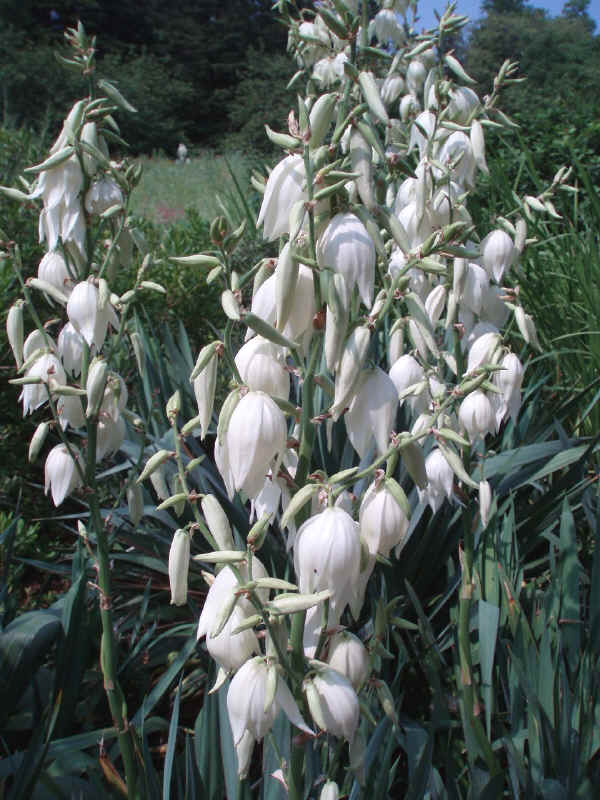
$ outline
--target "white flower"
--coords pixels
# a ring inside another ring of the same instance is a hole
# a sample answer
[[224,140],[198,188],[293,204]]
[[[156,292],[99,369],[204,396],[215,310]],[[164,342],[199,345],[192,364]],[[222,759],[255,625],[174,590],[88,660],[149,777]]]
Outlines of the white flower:
[[446,289],[441,283],[430,291],[425,301],[425,308],[434,328],[440,318],[446,301]]
[[450,91],[450,101],[448,105],[448,118],[461,125],[466,125],[469,120],[480,104],[477,94],[471,89],[467,87],[459,86]]
[[306,182],[303,158],[299,155],[290,155],[285,158],[274,167],[268,178],[257,224],[259,226],[264,223],[263,237],[271,241],[286,233],[289,233],[289,214],[296,201],[308,199],[305,183]]
[[470,310],[479,315],[489,290],[489,279],[488,275],[484,269],[476,264],[472,263],[467,263],[465,272],[463,289],[460,297],[462,301]]
[[401,21],[393,10],[383,8],[377,13],[374,19],[374,30],[377,38],[381,44],[388,44],[390,41],[397,45],[401,45],[404,41],[405,37],[404,30]]
[[400,102],[399,111],[401,120],[406,123],[410,117],[418,113],[421,107],[417,98],[413,93],[409,93],[403,96]]
[[60,424],[64,431],[69,424],[74,429],[85,426],[86,421],[81,398],[76,396],[60,396],[57,401],[57,412]]
[[371,670],[368,652],[360,639],[348,631],[341,631],[332,636],[329,644],[328,661],[329,665],[348,679],[357,693],[366,682]]
[[18,300],[10,307],[7,317],[6,330],[7,328],[7,337],[13,353],[14,358],[18,368],[20,368],[23,362],[24,348],[24,327],[23,310],[24,300]]
[[[252,742],[260,740],[270,731],[280,710],[284,711],[291,723],[304,732],[314,735],[312,730],[305,723],[289,688],[278,672],[275,664],[267,664],[263,657],[258,656],[244,663],[232,680],[227,695],[227,708],[236,752],[243,741],[243,752],[248,749],[249,741],[248,737],[252,737]],[[241,758],[238,750],[238,772],[243,775],[246,758]],[[271,681],[275,680],[275,689],[273,693]]]
[[412,201],[402,209],[398,215],[397,215],[407,235],[411,250],[420,247],[431,234],[433,230],[430,215],[426,209],[422,215],[418,213],[416,202]]
[[493,404],[496,414],[496,423],[498,428],[507,415],[514,419],[518,416],[521,404],[521,389],[524,372],[523,366],[517,356],[512,353],[508,353],[499,364],[503,369],[495,371],[492,381],[500,390],[502,394],[493,396]]
[[106,337],[109,322],[118,329],[118,319],[112,305],[108,302],[100,309],[99,304],[99,293],[97,287],[89,281],[79,282],[74,288],[67,303],[67,314],[74,327],[83,337],[90,347],[93,343],[99,351]]
[[327,88],[338,82],[344,76],[344,63],[349,59],[344,52],[336,54],[338,55],[320,59],[314,66],[313,71],[313,78],[319,82],[323,88]]
[[394,425],[398,403],[398,393],[392,380],[384,371],[377,367],[372,370],[366,371],[359,390],[352,401],[348,410],[344,417],[348,437],[354,448],[362,458],[366,455],[371,442],[374,437],[378,454],[383,455],[388,448],[391,433]]
[[262,489],[265,477],[277,455],[280,459],[285,448],[287,437],[287,429],[284,414],[269,396],[263,392],[251,391],[240,400],[232,414],[226,436],[226,445],[235,491],[243,490],[249,498],[254,498]]
[[492,494],[490,484],[486,479],[479,482],[479,500],[481,521],[483,529],[486,529],[488,523],[492,500]]
[[[465,134],[459,131],[454,131],[441,146],[437,155],[437,160],[449,169],[450,179],[458,184],[470,189],[474,184],[474,179],[476,168],[476,164],[470,140]],[[442,180],[444,176],[440,169],[434,168],[434,174],[437,180]]]
[[398,99],[404,90],[405,86],[404,79],[399,75],[393,74],[387,76],[382,84],[380,92],[382,100],[386,105],[390,105]]
[[458,415],[460,423],[467,433],[472,443],[480,437],[484,438],[486,434],[494,431],[496,427],[496,418],[489,399],[481,390],[475,390],[467,395],[460,405]]
[[442,506],[445,497],[450,500],[452,496],[454,474],[452,470],[439,448],[434,448],[429,454],[425,461],[425,466],[428,482],[427,486],[423,489],[418,488],[419,497],[421,501],[426,500],[434,513]]
[[110,416],[106,414],[101,414],[98,421],[96,449],[96,461],[100,461],[106,456],[114,453],[118,451],[124,441],[126,430],[123,418],[120,416],[115,420]]
[[235,357],[235,362],[243,382],[253,391],[262,391],[274,397],[288,399],[290,388],[290,375],[285,369],[282,348],[259,336],[255,336],[242,346]]
[[339,788],[337,784],[333,781],[328,780],[324,785],[319,796],[319,800],[339,800]]
[[38,267],[38,278],[54,286],[62,292],[68,297],[72,290],[73,284],[73,280],[62,254],[56,251],[49,251],[43,256]]
[[66,371],[77,377],[81,372],[81,367],[84,345],[84,340],[80,333],[76,330],[72,323],[68,322],[60,331],[57,342],[57,349]]
[[367,307],[371,307],[375,272],[376,254],[373,242],[362,222],[353,213],[335,214],[317,243],[317,260],[321,267],[330,267],[343,276],[346,284],[346,298],[348,301],[353,288],[357,286],[362,300]]
[[51,392],[54,384],[63,385],[67,382],[65,371],[59,359],[53,353],[45,353],[38,358],[26,373],[26,377],[37,377],[41,378],[41,383],[25,385],[19,399],[23,400],[23,416],[34,411],[48,400],[48,388]]
[[347,512],[339,508],[331,507],[307,520],[298,530],[294,544],[294,566],[301,593],[311,593],[329,589],[332,593],[330,604],[333,614],[339,615],[349,600],[360,571],[360,544],[358,526]]
[[356,693],[349,680],[337,670],[323,666],[312,679],[305,679],[303,685],[311,715],[318,726],[327,732],[351,742],[356,732],[359,720],[360,709]]
[[[426,389],[424,369],[413,356],[406,354],[395,362],[390,370],[389,375],[395,386],[398,393],[401,397],[401,404],[406,401],[413,413],[420,414],[428,408],[429,402],[429,397]],[[412,387],[413,393],[409,392]]]
[[371,555],[375,556],[379,553],[387,558],[394,547],[403,546],[409,527],[409,521],[405,512],[398,503],[383,481],[378,486],[375,482],[371,484],[365,493],[360,507],[359,516],[360,533],[367,545]]
[[472,373],[482,365],[489,362],[500,343],[500,335],[495,332],[488,332],[477,338],[472,344],[469,350],[467,369],[467,374]]
[[[303,345],[306,345],[312,334],[312,321],[317,309],[314,294],[313,270],[300,263],[295,291],[295,300],[282,334],[292,340],[296,341],[304,337]],[[273,326],[276,326],[276,275],[272,274],[267,280],[263,282],[254,295],[251,308],[252,312]],[[247,339],[252,335],[248,330]]]
[[409,148],[409,153],[416,146],[419,151],[419,158],[422,159],[426,154],[428,145],[434,134],[436,127],[436,115],[432,112],[427,110],[422,112],[417,116],[410,129]]
[[[71,456],[66,444],[58,444],[50,451],[45,462],[45,495],[50,489],[54,505],[58,506],[62,503],[66,496],[82,485],[81,477],[75,461]],[[71,450],[80,466],[82,465],[80,451],[75,447],[71,446]]]
[[423,86],[427,75],[427,70],[421,60],[413,59],[409,64],[406,75],[406,82],[409,90],[412,94],[417,95]]
[[169,579],[171,591],[171,604],[179,605],[183,605],[187,602],[188,576],[190,556],[190,535],[188,531],[179,529],[174,534],[169,553],[168,566]]
[[[197,638],[206,637],[207,650],[215,661],[228,672],[237,669],[259,650],[258,640],[253,630],[248,629],[235,634],[231,633],[255,610],[249,600],[243,597],[239,597],[231,615],[221,631],[216,636],[212,635],[216,628],[224,608],[231,602],[232,596],[239,586],[237,577],[229,567],[224,567],[216,576],[207,594],[199,620]],[[253,578],[266,577],[266,571],[258,558],[253,558]],[[247,580],[248,572],[243,564],[240,568],[242,579]],[[267,599],[268,593],[261,589],[263,601]]]
[[35,328],[26,338],[23,345],[23,358],[26,362],[35,352],[35,351],[40,349],[54,353],[56,352],[56,346],[53,339],[47,334]]
[[93,183],[85,196],[85,205],[86,211],[90,214],[100,215],[113,206],[123,204],[123,196],[121,190],[115,181],[111,178],[103,177]]
[[513,264],[518,254],[511,238],[503,229],[497,229],[488,234],[481,242],[481,260],[482,264],[489,276],[494,278],[497,283],[501,282],[503,275]]
[[208,431],[212,418],[217,378],[218,359],[214,356],[197,376],[193,382],[193,388],[199,412],[201,431],[201,439],[204,440]]

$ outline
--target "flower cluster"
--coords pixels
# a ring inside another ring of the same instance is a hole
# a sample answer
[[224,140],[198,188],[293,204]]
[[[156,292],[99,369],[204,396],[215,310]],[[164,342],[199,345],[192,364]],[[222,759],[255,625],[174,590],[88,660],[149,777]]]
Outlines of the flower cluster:
[[[504,64],[491,95],[480,101],[458,59],[437,49],[443,34],[456,32],[466,21],[447,10],[437,30],[416,40],[406,17],[408,3],[385,1],[368,27],[355,2],[322,2],[289,18],[289,42],[308,90],[288,119],[288,132],[266,131],[273,143],[287,151],[262,184],[254,180],[263,195],[258,222],[267,241],[279,240],[279,254],[239,274],[231,266],[236,234],[213,238],[215,251],[186,258],[212,266],[211,280],[222,280],[222,306],[228,320],[224,336],[202,349],[192,375],[202,439],[211,432],[217,372],[226,364],[232,369],[231,391],[217,414],[214,458],[228,496],[246,504],[251,527],[243,549],[217,498],[207,494],[189,531],[201,529],[213,550],[193,557],[218,567],[205,575],[210,587],[197,630],[220,669],[215,689],[233,674],[226,698],[241,776],[246,775],[254,742],[267,734],[280,708],[306,737],[320,729],[349,742],[351,767],[360,777],[362,744],[358,692],[375,692],[386,714],[396,720],[394,705],[384,682],[372,676],[382,633],[374,634],[367,588],[377,562],[400,557],[411,534],[411,515],[418,503],[436,513],[444,504],[474,489],[483,528],[494,512],[492,486],[476,478],[490,437],[519,414],[524,367],[503,332],[512,317],[526,345],[537,346],[534,323],[520,304],[514,273],[527,242],[527,223],[535,203],[520,202],[514,212],[478,233],[469,214],[469,196],[480,174],[486,173],[485,132],[509,123],[497,109],[499,90],[513,79],[514,65]],[[285,579],[269,574],[255,555],[267,537],[280,535],[287,560]],[[172,581],[174,602],[184,603],[188,559],[179,531],[172,543],[184,560]],[[337,784],[328,780],[321,796],[337,796]],[[234,328],[244,342],[236,351],[231,345]]]

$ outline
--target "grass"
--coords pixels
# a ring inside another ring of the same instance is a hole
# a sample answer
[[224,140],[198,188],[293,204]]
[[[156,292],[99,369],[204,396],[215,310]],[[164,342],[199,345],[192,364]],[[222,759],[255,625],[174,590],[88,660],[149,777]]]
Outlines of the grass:
[[247,156],[237,152],[220,155],[210,151],[204,151],[183,164],[164,157],[142,157],[143,173],[141,181],[134,194],[132,201],[133,212],[154,222],[168,224],[184,218],[187,209],[193,209],[203,218],[210,221],[216,216],[223,213],[222,203],[227,206],[228,197],[234,187],[229,166],[241,186],[248,186],[251,163]]

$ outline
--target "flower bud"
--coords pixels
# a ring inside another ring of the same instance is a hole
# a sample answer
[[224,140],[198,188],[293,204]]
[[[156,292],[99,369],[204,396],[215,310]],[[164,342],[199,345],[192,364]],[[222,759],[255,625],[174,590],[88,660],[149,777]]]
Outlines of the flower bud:
[[187,601],[188,577],[190,554],[190,535],[188,531],[179,528],[174,534],[169,553],[168,566],[168,570],[171,593],[171,604],[180,605],[185,605]]
[[7,328],[7,337],[13,353],[17,367],[20,368],[23,362],[24,323],[23,316],[23,310],[24,300],[17,300],[11,307],[8,313],[6,326]]
[[143,492],[141,486],[136,482],[132,482],[128,485],[126,494],[127,496],[128,510],[130,519],[134,527],[137,527],[144,513]]
[[30,463],[34,463],[36,460],[43,446],[49,430],[49,424],[46,422],[42,422],[37,427],[33,435],[29,446],[28,457]]
[[95,358],[90,365],[87,378],[86,389],[88,400],[86,412],[86,416],[88,419],[98,413],[101,404],[104,397],[104,393],[108,371],[108,363],[103,359],[99,358]]
[[[50,451],[45,461],[45,495],[50,489],[54,505],[58,506],[62,503],[66,496],[82,485],[82,480],[76,463],[65,444],[58,444]],[[79,450],[75,447],[71,446],[70,450],[81,467],[81,456]]]
[[216,497],[212,494],[208,494],[203,497],[201,504],[202,510],[208,527],[220,550],[234,550],[234,541],[230,525],[226,515]]
[[490,484],[487,480],[484,480],[479,483],[479,501],[481,521],[484,530],[488,524],[492,500],[492,496]]

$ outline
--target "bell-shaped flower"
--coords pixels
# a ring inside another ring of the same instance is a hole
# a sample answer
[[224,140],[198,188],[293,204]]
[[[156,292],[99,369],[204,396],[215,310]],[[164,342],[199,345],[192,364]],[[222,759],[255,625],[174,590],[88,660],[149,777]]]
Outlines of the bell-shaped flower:
[[475,390],[467,395],[462,402],[459,408],[458,416],[461,425],[468,435],[471,442],[475,442],[479,437],[483,438],[489,433],[495,431],[496,427],[496,418],[490,401],[485,393],[480,390]]
[[353,634],[345,630],[332,635],[329,644],[327,661],[330,667],[338,671],[348,679],[357,693],[366,682],[371,672],[370,661],[368,652],[361,640]]
[[418,488],[419,499],[428,503],[434,513],[441,507],[445,499],[451,500],[453,489],[454,473],[439,448],[434,448],[429,454],[425,461],[425,466],[428,482],[424,489]]
[[52,353],[43,353],[26,372],[26,377],[33,378],[40,378],[41,383],[24,385],[19,399],[23,401],[23,417],[37,409],[48,400],[48,391],[52,391],[53,384],[63,385],[67,383],[66,374],[60,360]]
[[23,344],[23,360],[26,361],[34,354],[36,350],[44,350],[48,352],[56,353],[56,345],[53,339],[48,334],[41,331],[36,328],[27,336]]
[[406,401],[414,414],[420,414],[428,408],[429,398],[425,381],[425,373],[423,368],[415,358],[409,354],[405,354],[395,362],[390,370],[389,375],[395,386],[401,400],[401,404]]
[[416,201],[412,201],[399,212],[398,217],[407,235],[408,241],[411,249],[415,249],[421,246],[433,231],[430,216],[426,208],[422,214],[418,213]]
[[418,114],[421,109],[419,101],[415,94],[411,93],[407,93],[402,98],[400,102],[399,109],[400,118],[405,124],[412,117]]
[[374,556],[378,554],[388,557],[390,552],[394,547],[403,546],[405,541],[409,526],[409,520],[404,510],[399,504],[392,493],[383,482],[372,483],[364,494],[359,513],[359,523],[361,536],[366,543],[370,554]]
[[57,413],[61,427],[64,430],[69,426],[74,429],[83,427],[86,423],[86,419],[82,403],[81,398],[76,396],[60,396],[56,402]]
[[489,278],[487,273],[483,268],[476,264],[472,263],[467,263],[465,271],[463,289],[460,298],[466,307],[479,316],[489,289]]
[[[469,137],[459,131],[454,131],[441,145],[435,159],[448,168],[450,180],[466,188],[473,188],[476,169],[476,163]],[[434,167],[434,174],[437,180],[443,180],[446,176],[438,169]]]
[[286,157],[274,167],[268,178],[258,219],[257,226],[264,224],[263,235],[265,239],[271,241],[289,232],[289,215],[293,205],[299,201],[308,199],[304,163],[301,155],[291,155]]
[[284,414],[265,392],[250,391],[238,403],[231,416],[226,436],[226,445],[235,491],[243,490],[248,497],[253,498],[258,494],[263,486],[266,475],[277,457],[281,458],[287,439],[287,429]]
[[[312,324],[316,311],[316,304],[314,292],[313,270],[300,263],[295,291],[295,300],[286,323],[283,329],[283,335],[294,341],[302,340],[305,348],[312,334]],[[274,327],[276,326],[276,277],[274,273],[260,286],[253,297],[251,311]],[[247,340],[251,335],[248,330]]]
[[101,309],[98,288],[90,281],[79,282],[74,288],[67,303],[67,314],[72,325],[83,337],[89,346],[94,345],[99,351],[102,347],[107,333],[109,321],[114,328],[118,328],[118,319],[113,307],[108,300]]
[[382,45],[386,45],[392,42],[396,45],[402,45],[405,39],[405,35],[402,22],[395,12],[391,9],[383,8],[375,15],[373,27],[377,39]]
[[60,331],[57,342],[57,349],[66,371],[76,377],[81,373],[81,367],[84,349],[84,340],[80,333],[76,330],[72,323],[68,322]]
[[331,507],[305,521],[298,531],[294,543],[294,565],[301,593],[312,593],[329,589],[332,593],[330,604],[332,613],[339,615],[350,599],[354,585],[358,578],[360,567],[360,543],[358,525],[347,512],[340,508]]
[[[313,732],[305,723],[289,688],[279,673],[276,664],[270,664],[260,655],[242,665],[232,680],[227,693],[227,707],[234,743],[238,757],[238,774],[244,774],[247,758],[244,754],[250,743],[249,736],[252,742],[261,740],[271,729],[279,712],[283,710],[291,723],[304,732],[312,736]],[[243,743],[242,750],[238,750]]]
[[113,421],[117,421],[126,407],[128,399],[128,391],[124,380],[118,373],[112,372],[108,372],[103,396],[100,407],[100,413],[109,416]]
[[499,286],[492,285],[486,293],[484,299],[480,315],[481,319],[486,321],[492,324],[499,329],[503,328],[510,315],[510,310],[507,304],[502,298],[504,294],[504,290]]
[[427,76],[427,69],[421,60],[415,58],[411,60],[407,69],[406,77],[406,81],[409,92],[415,95],[418,95],[423,86],[424,83]]
[[490,333],[499,333],[498,327],[488,322],[481,321],[474,324],[474,317],[470,315],[470,324],[465,324],[465,314],[471,314],[467,311],[461,312],[459,316],[460,321],[464,323],[465,331],[465,335],[461,341],[461,347],[463,351],[470,349],[473,345],[475,341],[485,334]]
[[[74,456],[73,459],[66,444],[58,444],[50,451],[45,461],[45,495],[50,490],[54,505],[59,506],[64,500],[66,496],[83,484],[79,470],[82,467],[81,454],[77,448],[72,445],[70,449]],[[79,469],[77,464],[74,457],[79,465]]]
[[348,437],[353,447],[362,458],[366,456],[371,442],[374,438],[378,454],[383,455],[388,449],[390,437],[394,425],[398,403],[398,393],[393,382],[387,374],[377,366],[364,374],[360,387],[344,417]]
[[494,278],[497,283],[500,283],[504,274],[513,264],[518,254],[511,238],[503,229],[496,229],[487,235],[481,242],[481,262],[489,276]]
[[495,332],[489,332],[483,334],[474,341],[469,350],[467,369],[468,375],[476,371],[480,366],[491,361],[493,355],[500,343],[500,335]]
[[[311,715],[316,724],[323,730],[337,737],[352,741],[357,730],[360,713],[358,698],[352,685],[346,677],[336,670],[326,665],[321,665],[314,677],[305,679],[303,685]],[[312,662],[314,666],[318,662]]]
[[253,391],[261,391],[273,397],[288,399],[290,388],[290,376],[284,365],[285,365],[282,348],[272,343],[260,336],[255,336],[242,346],[235,357],[235,362],[243,382]]
[[426,155],[429,142],[433,138],[437,120],[436,115],[432,112],[427,110],[422,112],[417,116],[410,129],[409,146],[409,152],[416,146],[419,152],[419,159],[421,159]]
[[397,74],[391,74],[386,77],[382,84],[380,92],[382,101],[388,106],[397,101],[405,88],[405,83],[403,78]]
[[[242,596],[238,597],[232,612],[219,633],[218,628],[223,612],[232,607],[234,595],[240,585],[234,572],[228,567],[224,567],[216,576],[208,591],[200,617],[197,632],[197,639],[206,636],[207,650],[215,661],[226,671],[236,670],[260,649],[256,635],[252,629],[247,629],[234,634],[233,631],[240,626],[247,617],[254,613],[254,608],[248,599]],[[258,558],[253,558],[253,578],[266,577],[266,571]],[[241,565],[239,569],[243,581],[249,579],[246,565]],[[268,591],[258,590],[264,602],[268,596]]]
[[118,416],[116,420],[107,414],[101,414],[98,420],[96,448],[96,461],[99,462],[106,456],[117,452],[123,443],[126,431],[125,423],[122,417]]
[[372,301],[375,271],[376,255],[374,244],[365,227],[355,214],[341,213],[334,216],[317,243],[317,261],[322,268],[329,267],[342,275],[346,284],[346,295],[347,301],[355,285],[357,286],[363,303],[370,308]]
[[447,114],[449,119],[461,125],[466,125],[472,117],[473,113],[477,110],[480,105],[480,101],[477,95],[472,89],[462,86],[458,86],[450,91],[450,99]]
[[492,381],[500,390],[501,395],[492,395],[492,404],[495,410],[497,429],[503,420],[508,416],[514,419],[518,416],[521,404],[521,389],[524,372],[523,365],[517,356],[512,353],[507,353],[500,362],[501,369],[495,372]]
[[84,203],[86,211],[92,215],[99,215],[103,213],[113,206],[119,205],[123,205],[123,194],[117,183],[111,178],[105,176],[93,182],[86,194]]
[[[307,67],[312,66],[319,59],[325,56],[328,52],[331,46],[330,38],[326,29],[322,26],[313,22],[305,21],[300,23],[296,36],[301,41],[301,54],[300,58],[303,65]],[[290,36],[293,36],[292,29],[290,29]]]
[[435,327],[440,318],[446,302],[446,289],[441,283],[429,292],[425,300],[425,308],[433,326]]
[[344,77],[344,64],[349,58],[343,51],[334,56],[323,58],[316,62],[313,68],[313,77],[320,85],[324,90],[334,85]]
[[43,256],[38,267],[38,278],[54,286],[61,291],[67,298],[71,293],[74,282],[63,256],[59,251],[49,251]]

